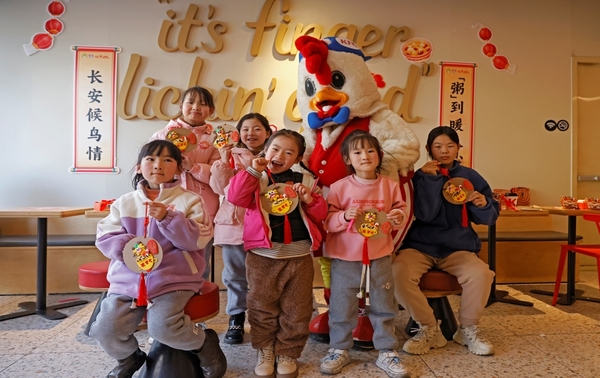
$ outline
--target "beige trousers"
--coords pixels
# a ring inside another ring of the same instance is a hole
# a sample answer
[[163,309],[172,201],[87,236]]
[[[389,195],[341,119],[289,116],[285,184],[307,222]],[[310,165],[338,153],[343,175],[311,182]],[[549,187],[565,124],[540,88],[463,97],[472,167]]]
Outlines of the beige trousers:
[[477,325],[481,318],[489,297],[494,274],[489,268],[475,253],[466,251],[457,251],[444,258],[436,258],[413,249],[402,249],[393,261],[393,270],[395,285],[395,298],[408,312],[413,319],[422,325],[433,326],[437,323],[432,309],[429,305],[425,296],[420,290],[418,286],[421,276],[431,268],[443,270],[457,277],[459,283],[463,288],[458,315],[460,324],[464,326]]

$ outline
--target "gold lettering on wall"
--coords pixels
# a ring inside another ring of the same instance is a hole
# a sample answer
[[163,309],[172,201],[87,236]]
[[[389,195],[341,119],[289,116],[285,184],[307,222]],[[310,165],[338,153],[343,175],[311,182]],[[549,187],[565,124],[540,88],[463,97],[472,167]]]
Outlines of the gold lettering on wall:
[[[291,60],[298,52],[293,41],[304,35],[310,35],[316,38],[327,36],[341,36],[353,40],[368,56],[385,58],[389,57],[396,46],[410,37],[411,31],[408,27],[389,26],[385,33],[376,26],[368,24],[361,28],[353,24],[338,23],[331,27],[327,33],[323,35],[323,26],[313,23],[306,25],[294,21],[289,13],[291,0],[265,0],[256,21],[244,23],[252,30],[252,38],[250,44],[250,55],[255,57],[259,55],[264,34],[276,28],[273,42],[272,51]],[[200,48],[210,54],[221,53],[225,47],[225,37],[229,27],[222,21],[212,20],[216,11],[212,4],[207,7],[207,26],[200,18],[201,8],[194,4],[189,4],[183,18],[178,19],[173,9],[166,12],[168,19],[162,21],[157,41],[160,49],[168,53],[177,52],[192,53],[197,54]],[[174,107],[181,99],[182,90],[168,85],[161,88],[152,88],[157,81],[151,77],[146,77],[140,86],[142,57],[134,53],[131,58],[117,98],[117,113],[120,118],[128,120],[137,117],[146,120],[156,118],[166,120],[179,116],[179,109]],[[217,91],[206,88],[215,95],[215,112],[211,119],[219,119],[227,121],[239,119],[245,109],[250,108],[254,112],[261,112],[265,97],[265,91],[261,88],[246,89],[240,85],[236,90],[231,79],[225,79],[223,88]],[[418,122],[420,117],[412,117],[410,113],[421,69],[414,65],[410,65],[405,87],[391,86],[383,97],[384,101],[408,122]],[[202,84],[201,75],[204,65],[203,59],[197,55],[193,61],[188,83],[188,87]],[[294,122],[301,121],[295,90],[288,97],[285,108],[285,117]],[[194,30],[199,27],[205,27],[210,41],[193,41],[193,36],[199,35]],[[277,78],[273,77],[268,86],[268,99],[274,95],[277,85]],[[268,18],[280,17],[279,26]]]

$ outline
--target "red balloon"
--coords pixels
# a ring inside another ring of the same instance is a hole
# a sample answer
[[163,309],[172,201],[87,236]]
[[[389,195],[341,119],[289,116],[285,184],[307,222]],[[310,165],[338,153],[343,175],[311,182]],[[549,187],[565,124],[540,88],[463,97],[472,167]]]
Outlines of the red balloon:
[[64,24],[60,20],[56,18],[52,18],[52,19],[47,20],[45,24],[45,30],[54,36],[59,34],[63,31],[64,27]]
[[45,33],[38,33],[33,37],[32,41],[32,45],[37,49],[42,50],[46,50],[50,48],[52,46],[53,42],[53,38],[51,34]]
[[508,59],[504,56],[500,55],[496,55],[492,60],[493,65],[496,69],[503,70],[508,68],[509,67],[509,63]]
[[65,8],[64,4],[60,1],[52,1],[48,6],[48,12],[53,16],[57,17],[61,15],[65,12]]
[[491,43],[487,43],[483,46],[482,50],[485,56],[492,58],[497,53],[497,49],[495,45]]
[[491,39],[492,35],[492,34],[491,30],[485,27],[484,27],[480,29],[478,34],[480,39],[484,40],[482,41],[487,41]]

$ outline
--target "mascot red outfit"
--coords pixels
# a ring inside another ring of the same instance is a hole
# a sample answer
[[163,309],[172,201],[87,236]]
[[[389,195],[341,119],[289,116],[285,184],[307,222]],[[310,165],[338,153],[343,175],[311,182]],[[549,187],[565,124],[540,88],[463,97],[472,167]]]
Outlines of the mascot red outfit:
[[[413,219],[413,190],[411,180],[414,173],[414,165],[419,158],[420,145],[417,137],[400,116],[392,111],[381,100],[377,82],[365,63],[368,59],[353,41],[344,38],[328,37],[321,40],[308,36],[301,36],[295,43],[300,54],[297,97],[298,105],[303,121],[304,135],[307,145],[304,157],[308,157],[307,166],[317,175],[326,195],[331,184],[349,174],[340,152],[340,147],[346,135],[357,129],[365,130],[378,139],[384,152],[382,163],[382,173],[399,182],[402,190],[403,199],[407,204],[408,221],[405,228],[397,231],[393,239],[398,247]],[[360,303],[359,322],[353,334],[356,346],[372,347],[372,327],[364,310],[364,303]],[[311,339],[329,342],[328,311],[316,317],[311,323]],[[329,293],[329,274],[330,260],[321,257],[320,262],[325,285],[325,297],[328,303]]]

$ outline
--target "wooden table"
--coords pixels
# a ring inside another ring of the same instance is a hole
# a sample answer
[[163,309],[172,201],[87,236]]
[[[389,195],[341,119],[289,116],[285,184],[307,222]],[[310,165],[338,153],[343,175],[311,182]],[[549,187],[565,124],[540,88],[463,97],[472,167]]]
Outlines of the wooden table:
[[[575,284],[576,254],[569,250],[567,262],[567,290],[566,294],[559,293],[559,298],[557,303],[564,305],[571,305],[578,299],[587,301],[600,302],[600,299],[587,297],[582,297],[583,290],[576,290]],[[568,216],[568,244],[576,244],[576,225],[577,217],[588,213],[595,214],[600,214],[600,211],[594,210],[584,210],[564,209],[560,207],[548,207],[540,206],[539,208],[547,211],[552,215]],[[531,290],[532,293],[553,296],[553,291]]]
[[0,321],[36,314],[41,316],[47,319],[54,320],[65,318],[66,315],[55,310],[79,305],[88,303],[88,301],[82,300],[71,301],[51,306],[46,306],[47,261],[47,218],[58,218],[82,215],[91,207],[24,207],[26,208],[4,209],[0,209],[0,218],[37,218],[37,273],[36,302],[23,302],[18,305],[26,311],[22,311],[0,316]]
[[91,209],[93,210],[89,210],[85,211],[85,217],[88,218],[104,218],[110,214],[110,212],[109,210],[105,210],[101,211],[95,210]]

